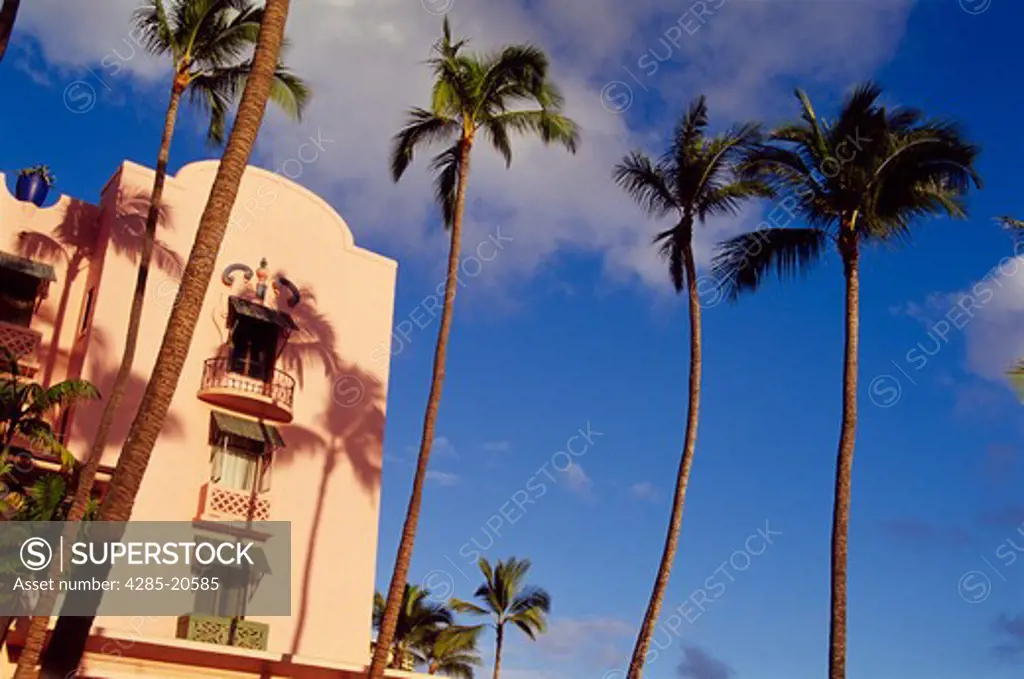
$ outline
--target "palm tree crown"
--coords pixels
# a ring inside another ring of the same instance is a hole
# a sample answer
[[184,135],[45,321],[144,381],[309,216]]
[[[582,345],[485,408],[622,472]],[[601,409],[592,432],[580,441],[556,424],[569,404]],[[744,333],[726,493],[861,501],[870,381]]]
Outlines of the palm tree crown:
[[[394,652],[394,665],[400,665],[403,657],[414,648],[421,647],[430,640],[443,628],[450,627],[453,622],[452,612],[443,603],[432,600],[429,590],[407,584],[405,588],[392,645]],[[385,608],[385,597],[379,592],[374,592],[373,625],[375,630],[379,630]]]
[[679,221],[675,226],[658,234],[654,240],[669,263],[671,280],[677,292],[683,290],[684,256],[686,247],[691,243],[694,220],[704,222],[708,217],[736,214],[745,200],[756,197],[769,197],[770,192],[766,184],[757,178],[737,178],[734,173],[735,162],[760,139],[759,127],[752,123],[742,124],[714,137],[707,137],[708,114],[705,97],[700,95],[692,104],[677,126],[670,147],[658,161],[654,161],[641,151],[633,151],[614,170],[614,179],[643,208],[653,216],[661,218],[674,214]]
[[[435,76],[430,109],[414,108],[409,111],[407,123],[395,137],[391,157],[391,170],[394,180],[398,181],[410,164],[418,147],[439,143],[448,144],[447,148],[434,157],[431,168],[436,174],[435,182],[437,199],[442,208],[445,225],[451,226],[455,213],[456,194],[461,171],[461,152],[463,144],[472,144],[477,132],[482,130],[492,145],[504,157],[507,167],[512,161],[511,134],[535,133],[545,143],[559,143],[574,153],[580,140],[576,124],[560,112],[564,101],[557,88],[548,78],[549,63],[543,51],[531,45],[511,45],[492,55],[483,56],[463,54],[467,40],[453,40],[449,23],[445,18],[442,38],[434,47],[435,54],[429,61]],[[526,104],[537,108],[522,109]]]
[[[147,0],[134,14],[134,23],[142,44],[154,55],[170,55],[174,63],[176,88],[183,92],[188,91],[190,100],[208,111],[210,115],[208,139],[220,145],[224,140],[228,112],[240,96],[252,68],[252,56],[265,10],[252,0]],[[289,117],[299,119],[311,93],[303,80],[279,65],[270,97]]]
[[453,598],[450,603],[454,611],[492,617],[496,629],[512,623],[531,639],[546,631],[547,625],[546,617],[550,610],[551,596],[543,589],[525,584],[526,575],[531,565],[528,559],[519,560],[513,557],[506,561],[498,561],[494,568],[485,558],[480,558],[478,565],[486,581],[474,592],[474,596],[483,606]]
[[870,83],[858,87],[848,98],[834,122],[818,117],[807,94],[797,91],[802,110],[801,121],[778,128],[770,136],[769,143],[759,144],[744,161],[743,176],[765,180],[808,225],[802,228],[772,227],[731,239],[722,244],[715,260],[715,271],[730,297],[759,286],[765,274],[773,270],[782,277],[801,271],[820,257],[828,243],[834,243],[845,259],[853,254],[860,243],[887,242],[908,238],[914,217],[943,214],[959,218],[965,217],[964,197],[972,183],[979,188],[982,183],[973,166],[980,149],[966,141],[956,123],[927,119],[917,109],[903,108],[889,109],[879,103],[880,87]]
[[471,626],[454,625],[439,630],[427,636],[412,652],[416,660],[425,666],[429,674],[438,674],[460,679],[473,679],[475,668],[483,664],[477,649],[478,638],[483,625]]

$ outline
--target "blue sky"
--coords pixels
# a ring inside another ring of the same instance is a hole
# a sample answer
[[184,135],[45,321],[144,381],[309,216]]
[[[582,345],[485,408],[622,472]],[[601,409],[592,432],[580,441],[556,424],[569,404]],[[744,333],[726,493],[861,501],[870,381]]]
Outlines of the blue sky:
[[[1012,1],[707,0],[714,10],[692,34],[692,3],[530,2],[481,4],[456,0],[450,16],[481,47],[530,38],[550,49],[572,113],[588,131],[579,157],[526,145],[509,172],[481,152],[471,186],[469,249],[498,233],[512,240],[460,290],[434,458],[413,567],[413,579],[467,598],[478,581],[466,554],[530,557],[535,580],[555,598],[551,633],[534,645],[515,637],[503,667],[509,679],[599,678],[626,663],[661,550],[685,413],[686,323],[682,301],[669,294],[667,275],[646,244],[655,229],[610,183],[611,164],[631,146],[658,151],[676,116],[693,96],[705,91],[718,125],[752,117],[775,123],[794,113],[792,86],[802,84],[826,114],[862,78],[882,82],[888,100],[959,118],[980,146],[985,189],[971,198],[969,221],[920,223],[912,247],[868,252],[862,274],[861,400],[850,546],[849,676],[880,679],[1018,676],[1024,648],[1024,550],[1023,455],[1018,403],[999,375],[1009,359],[1024,352],[1024,292],[1012,241],[991,219],[1006,212],[1024,216],[1014,162],[1024,151],[1016,123],[1024,98],[1011,79],[1020,63],[1017,40],[1024,9]],[[655,679],[804,678],[825,673],[828,611],[828,544],[842,345],[841,273],[831,260],[798,282],[770,285],[756,296],[705,310],[704,403],[681,547],[656,642],[662,648],[646,674]],[[296,69],[311,74],[319,103],[297,129],[271,117],[256,162],[280,169],[297,142],[319,134],[333,141],[298,180],[325,195],[349,222],[359,242],[400,260],[396,323],[407,320],[441,280],[444,246],[421,162],[399,187],[386,182],[383,152],[405,106],[424,103],[428,76],[420,65],[448,2],[303,4],[291,22]],[[6,173],[35,162],[48,162],[66,193],[92,199],[121,158],[152,164],[165,95],[160,67],[124,47],[126,0],[93,16],[42,0],[30,9],[0,76],[9,104],[0,110],[0,166]],[[378,578],[386,586],[408,494],[437,321],[403,341],[392,363]],[[175,142],[172,168],[209,155],[196,118],[188,114]],[[704,262],[714,240],[757,223],[763,208],[754,205],[742,219],[713,224],[701,243]],[[954,308],[972,286],[982,308],[965,320]]]

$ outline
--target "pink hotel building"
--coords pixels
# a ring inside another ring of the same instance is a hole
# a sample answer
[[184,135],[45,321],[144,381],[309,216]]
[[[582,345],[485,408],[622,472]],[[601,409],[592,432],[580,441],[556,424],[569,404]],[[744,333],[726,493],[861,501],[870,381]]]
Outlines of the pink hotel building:
[[[135,506],[132,520],[168,521],[268,519],[292,523],[292,614],[287,617],[245,617],[235,596],[197,599],[195,609],[175,617],[97,618],[79,676],[84,679],[232,677],[354,677],[364,673],[369,659],[388,370],[388,346],[392,328],[396,262],[357,246],[346,223],[324,200],[284,177],[253,167],[247,171],[176,395]],[[17,353],[22,372],[43,383],[83,377],[107,392],[120,361],[153,170],[125,161],[102,190],[97,206],[62,195],[53,206],[38,208],[0,189],[0,343]],[[136,361],[128,392],[104,455],[99,487],[107,482],[149,376],[176,291],[181,259],[187,257],[218,164],[213,161],[190,164],[168,179]],[[80,459],[92,439],[102,405],[96,402],[64,414],[57,423],[69,447]],[[0,677],[10,676],[25,633],[23,623],[11,633],[0,663]],[[35,467],[54,469],[53,462],[37,456]],[[393,676],[414,676],[406,671],[388,670]]]

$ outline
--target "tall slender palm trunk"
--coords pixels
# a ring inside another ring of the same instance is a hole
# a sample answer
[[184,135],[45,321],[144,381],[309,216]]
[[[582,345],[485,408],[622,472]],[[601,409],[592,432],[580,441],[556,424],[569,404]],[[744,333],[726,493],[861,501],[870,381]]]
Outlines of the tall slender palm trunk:
[[856,242],[850,237],[851,242],[842,248],[846,288],[845,331],[841,432],[838,447],[834,495],[831,554],[831,614],[829,660],[829,679],[845,679],[846,671],[848,528],[851,499],[852,474],[857,418],[857,393],[859,326],[859,255]]
[[[129,317],[123,357],[103,410],[96,434],[79,476],[73,500],[66,521],[70,524],[80,522],[87,511],[96,476],[113,422],[119,412],[131,373],[140,331],[147,284],[154,246],[171,145],[180,102],[185,87],[177,77],[173,85],[167,111],[140,257],[139,266]],[[42,614],[32,618],[14,679],[29,679],[35,675],[35,667],[41,655],[45,641],[50,611],[57,597],[44,594],[43,605],[36,609]],[[69,525],[65,532],[71,533],[75,527]]]
[[493,679],[499,679],[503,646],[503,638],[504,628],[502,623],[497,624],[496,633],[495,660],[493,671]]
[[60,349],[60,339],[63,329],[69,303],[71,290],[74,281],[80,272],[84,257],[80,251],[76,251],[68,260],[67,271],[61,293],[55,317],[50,350],[49,350],[42,378],[43,387],[50,387]]
[[664,549],[650,600],[636,643],[628,671],[628,679],[640,679],[647,654],[669,582],[671,570],[677,551],[689,478],[696,445],[701,378],[701,313],[695,264],[692,249],[691,234],[687,234],[684,257],[690,330],[690,352],[688,409],[684,442]]
[[2,649],[8,635],[17,618],[16,616],[0,616],[0,649]]
[[[233,126],[204,210],[150,379],[120,455],[108,494],[101,508],[100,519],[107,521],[128,521],[137,493],[178,383],[234,204],[262,122],[270,95],[284,34],[290,0],[267,0],[250,76],[247,80]],[[46,679],[62,679],[77,668],[83,653],[93,619],[89,617],[61,617],[45,658],[42,675]]]
[[0,61],[3,60],[16,19],[21,0],[4,0],[1,8],[0,6]]
[[83,518],[88,506],[99,465],[109,437],[110,430],[118,413],[130,379],[140,331],[147,284],[155,243],[163,191],[165,184],[170,151],[181,98],[186,84],[176,76],[172,89],[165,122],[140,257],[139,267],[128,322],[125,346],[121,364],[116,375],[95,436],[81,473],[67,521],[76,522]]
[[412,490],[373,657],[368,672],[369,679],[382,679],[387,662],[387,656],[392,644],[410,566],[421,507],[423,490],[432,446],[444,379],[447,349],[453,315],[461,248],[461,235],[466,192],[470,167],[470,154],[473,140],[471,134],[464,134],[461,143],[459,174],[455,213],[452,220],[445,295],[434,359],[432,381],[425,414],[421,443]]

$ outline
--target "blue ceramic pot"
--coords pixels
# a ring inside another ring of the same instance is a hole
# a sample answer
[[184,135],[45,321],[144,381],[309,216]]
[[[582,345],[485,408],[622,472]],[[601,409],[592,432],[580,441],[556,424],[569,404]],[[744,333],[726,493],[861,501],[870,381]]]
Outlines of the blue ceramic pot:
[[50,187],[39,173],[19,176],[16,186],[16,198],[21,201],[29,202],[41,207],[46,199]]

